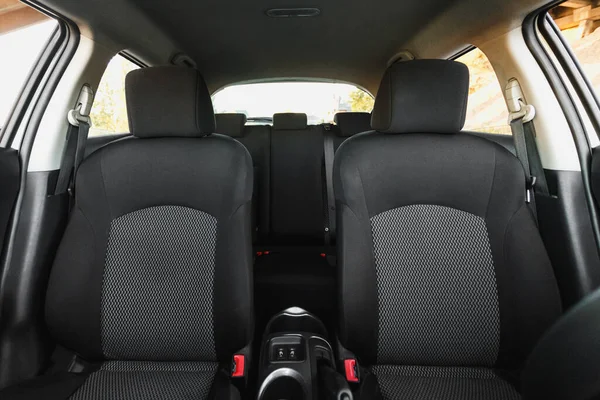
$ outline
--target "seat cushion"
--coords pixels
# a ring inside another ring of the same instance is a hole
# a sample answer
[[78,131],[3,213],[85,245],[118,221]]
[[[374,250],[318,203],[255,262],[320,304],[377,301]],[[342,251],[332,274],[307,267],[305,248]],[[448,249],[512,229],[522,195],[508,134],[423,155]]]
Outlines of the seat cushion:
[[112,361],[102,364],[101,368],[90,375],[83,385],[69,398],[73,400],[112,399],[131,400],[146,399],[144,400],[160,399],[195,400],[204,399],[208,397],[218,367],[218,363],[206,362],[148,362],[126,361]]
[[511,384],[496,374],[492,369],[482,368],[450,367],[395,366],[391,365],[379,365],[372,367],[372,371],[376,376],[379,383],[381,392],[385,400],[405,399],[418,400],[457,400],[461,399],[478,400],[516,400],[522,398]]

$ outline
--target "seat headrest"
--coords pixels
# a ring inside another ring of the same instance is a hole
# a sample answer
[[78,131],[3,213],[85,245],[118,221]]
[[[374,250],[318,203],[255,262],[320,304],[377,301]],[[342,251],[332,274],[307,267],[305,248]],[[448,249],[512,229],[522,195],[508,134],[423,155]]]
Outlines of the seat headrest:
[[140,68],[131,72],[126,76],[126,97],[130,131],[135,137],[196,137],[205,136],[215,131],[215,120],[212,102],[204,80],[198,71],[187,67],[167,66]]
[[307,128],[307,115],[303,113],[277,113],[273,115],[273,130],[302,130]]
[[469,72],[467,67],[462,63],[446,60],[415,60],[393,64],[385,72],[376,97],[371,123],[372,128],[378,131],[386,133],[458,133],[464,125],[465,120],[469,85]]
[[364,112],[345,112],[343,113],[336,113],[334,116],[334,123],[339,127],[340,136],[347,137],[363,132],[371,130],[371,114]]
[[216,132],[222,134],[232,137],[238,138],[244,136],[244,129],[247,119],[246,115],[241,113],[223,113],[219,114],[215,114],[216,124]]

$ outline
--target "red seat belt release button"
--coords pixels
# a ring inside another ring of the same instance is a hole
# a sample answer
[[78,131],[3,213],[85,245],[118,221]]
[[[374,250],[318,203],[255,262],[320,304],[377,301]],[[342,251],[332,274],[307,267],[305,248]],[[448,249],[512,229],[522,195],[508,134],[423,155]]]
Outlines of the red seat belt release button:
[[354,359],[346,359],[344,361],[346,380],[349,382],[358,383],[359,381],[358,368],[357,361]]
[[245,375],[245,356],[240,354],[233,355],[232,372],[231,376],[235,378],[236,377],[244,377]]

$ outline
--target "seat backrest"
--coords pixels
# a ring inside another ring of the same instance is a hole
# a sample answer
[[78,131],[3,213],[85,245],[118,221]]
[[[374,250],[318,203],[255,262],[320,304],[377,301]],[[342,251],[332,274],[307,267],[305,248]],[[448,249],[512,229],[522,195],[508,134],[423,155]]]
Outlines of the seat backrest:
[[215,114],[216,120],[216,128],[217,132],[234,138],[242,143],[248,150],[252,158],[254,170],[253,215],[253,227],[258,236],[258,240],[261,241],[268,236],[269,230],[270,188],[270,136],[271,130],[269,125],[254,125],[246,126],[246,118],[245,114],[237,113],[223,113],[221,114]]
[[344,112],[334,114],[334,122],[337,127],[335,132],[334,143],[335,150],[339,147],[343,141],[352,136],[359,133],[371,130],[371,113],[363,112]]
[[284,242],[288,244],[323,244],[324,239],[325,215],[323,193],[323,128],[319,126],[307,126],[307,114],[282,113],[273,115],[273,123],[271,141],[271,233],[275,242]]
[[126,91],[130,128],[134,137],[110,143],[94,153],[82,163],[77,173],[75,204],[54,263],[47,292],[46,319],[51,333],[58,343],[88,360],[228,361],[234,352],[246,346],[251,338],[253,308],[251,288],[252,260],[250,213],[253,180],[251,158],[244,146],[231,138],[213,133],[215,124],[211,100],[203,80],[195,70],[181,67],[156,67],[132,71],[126,78]]
[[459,133],[464,123],[468,89],[468,69],[461,63],[438,60],[419,60],[394,64],[387,70],[377,94],[372,120],[373,131],[353,136],[341,145],[335,156],[334,181],[338,221],[338,265],[341,275],[341,338],[343,345],[371,364],[435,365],[516,367],[523,361],[539,337],[561,312],[558,290],[548,256],[525,198],[525,174],[519,161],[503,147],[486,139]]

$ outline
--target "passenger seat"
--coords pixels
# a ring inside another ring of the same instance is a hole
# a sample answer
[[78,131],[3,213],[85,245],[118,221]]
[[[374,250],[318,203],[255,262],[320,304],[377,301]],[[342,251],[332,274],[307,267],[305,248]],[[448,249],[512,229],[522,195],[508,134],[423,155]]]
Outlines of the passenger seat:
[[341,145],[335,156],[334,178],[338,220],[338,260],[341,307],[340,326],[341,345],[353,353],[362,366],[364,381],[374,374],[384,399],[520,399],[518,372],[536,342],[561,313],[561,303],[552,267],[526,199],[525,173],[519,160],[500,145],[483,138],[460,133],[465,120],[469,82],[468,69],[463,64],[444,60],[419,60],[394,64],[386,71],[378,91],[372,118],[373,131],[350,138]]
[[180,67],[157,67],[135,70],[126,76],[126,91],[128,112],[132,137],[110,143],[94,153],[82,163],[77,173],[74,207],[51,272],[46,301],[46,319],[51,335],[72,357],[54,373],[11,389],[2,395],[4,400],[18,394],[22,398],[117,399],[166,398],[175,399],[240,398],[229,377],[233,353],[245,354],[253,333],[252,272],[250,213],[253,180],[251,160],[247,150],[238,141],[214,133],[215,122],[211,100],[203,79],[196,70]]

